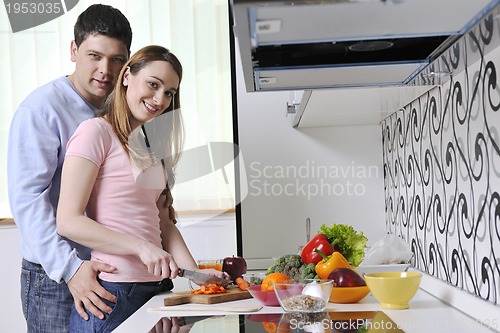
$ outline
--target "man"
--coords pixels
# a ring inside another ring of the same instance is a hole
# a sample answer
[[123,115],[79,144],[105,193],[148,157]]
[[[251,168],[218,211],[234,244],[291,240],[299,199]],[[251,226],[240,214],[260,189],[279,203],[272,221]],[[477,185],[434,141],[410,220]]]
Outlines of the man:
[[14,116],[10,127],[8,149],[8,185],[9,199],[14,219],[21,233],[21,253],[23,257],[21,279],[21,294],[23,310],[27,323],[28,332],[47,333],[68,332],[71,307],[74,301],[77,310],[84,319],[88,318],[86,310],[103,319],[103,312],[109,313],[111,309],[101,298],[114,302],[116,297],[105,290],[97,281],[96,276],[99,271],[113,272],[114,268],[106,264],[87,261],[89,250],[60,237],[56,232],[56,207],[59,196],[61,170],[66,150],[66,143],[81,122],[96,115],[113,88],[118,75],[130,52],[132,33],[128,19],[118,10],[108,5],[92,5],[79,16],[74,28],[75,38],[71,43],[71,59],[75,64],[74,74],[61,77],[35,90],[22,102]]

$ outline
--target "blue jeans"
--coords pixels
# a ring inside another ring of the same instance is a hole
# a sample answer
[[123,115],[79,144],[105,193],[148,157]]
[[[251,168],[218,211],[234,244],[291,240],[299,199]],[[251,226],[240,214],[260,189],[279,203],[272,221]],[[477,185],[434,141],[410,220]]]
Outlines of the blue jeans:
[[67,283],[58,283],[50,279],[45,272],[41,265],[30,262],[23,259],[22,263],[21,278],[21,299],[24,316],[27,321],[27,333],[69,333],[69,322],[73,298],[66,284]]
[[159,282],[134,283],[98,281],[104,288],[117,297],[116,304],[103,299],[104,302],[112,308],[111,314],[105,314],[105,318],[101,320],[93,315],[88,311],[89,318],[88,322],[82,319],[73,305],[70,318],[70,325],[71,333],[104,333],[113,331],[117,327],[150,299],[157,294],[163,291],[167,291],[173,289],[173,283],[169,278]]

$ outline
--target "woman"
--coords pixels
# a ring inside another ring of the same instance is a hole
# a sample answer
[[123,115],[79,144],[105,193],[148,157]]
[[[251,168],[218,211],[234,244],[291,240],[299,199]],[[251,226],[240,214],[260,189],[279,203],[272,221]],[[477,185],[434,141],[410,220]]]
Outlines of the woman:
[[[182,76],[182,67],[176,56],[161,46],[148,46],[138,51],[125,65],[118,78],[117,85],[104,106],[102,116],[82,122],[68,143],[66,159],[63,167],[60,197],[57,214],[57,230],[60,235],[71,239],[92,249],[92,260],[104,262],[117,268],[113,273],[100,272],[99,277],[101,285],[118,297],[116,303],[110,305],[114,310],[101,321],[89,313],[90,321],[84,321],[73,308],[71,318],[71,332],[110,332],[158,292],[172,289],[171,279],[177,277],[178,267],[197,270],[197,266],[176,226],[172,223],[160,222],[156,203],[166,185],[167,177],[166,169],[174,167],[182,145],[179,86]],[[164,152],[161,157],[170,156],[161,160],[139,144],[132,144],[141,138],[141,128],[145,122],[151,122],[165,111],[170,118],[166,132],[169,152]],[[139,180],[142,174],[157,175],[153,182],[162,186],[145,186],[151,182]],[[205,272],[221,277],[227,276],[223,273],[212,269]]]

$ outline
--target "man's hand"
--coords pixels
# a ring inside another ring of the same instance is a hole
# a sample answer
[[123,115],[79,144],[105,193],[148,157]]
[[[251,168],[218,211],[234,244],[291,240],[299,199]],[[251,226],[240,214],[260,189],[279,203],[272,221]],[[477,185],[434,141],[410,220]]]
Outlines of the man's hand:
[[172,318],[162,317],[148,333],[179,333],[188,332],[192,329],[193,324],[186,325],[182,323],[183,318],[173,317]]
[[116,296],[112,294],[102,287],[97,280],[97,276],[99,272],[103,272],[112,273],[116,268],[107,264],[89,261],[84,261],[75,274],[68,282],[67,284],[74,299],[74,303],[77,311],[84,320],[88,320],[89,317],[85,310],[86,309],[90,311],[96,317],[101,319],[105,318],[102,312],[109,313],[113,310],[100,298],[103,298],[111,302],[116,302]]
[[177,223],[175,210],[173,207],[173,198],[170,191],[165,190],[160,196],[157,202],[157,206],[159,211],[159,217],[161,221],[170,221],[175,224]]

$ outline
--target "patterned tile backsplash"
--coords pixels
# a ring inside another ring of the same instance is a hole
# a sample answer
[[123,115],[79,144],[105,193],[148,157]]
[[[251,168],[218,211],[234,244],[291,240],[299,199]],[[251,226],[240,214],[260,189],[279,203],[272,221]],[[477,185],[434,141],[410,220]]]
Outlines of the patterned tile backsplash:
[[386,119],[382,124],[386,222],[388,232],[398,235],[409,243],[413,252],[416,268],[494,304],[500,305],[500,38],[500,8],[496,9],[446,51],[432,66],[442,72],[452,73],[445,81]]

